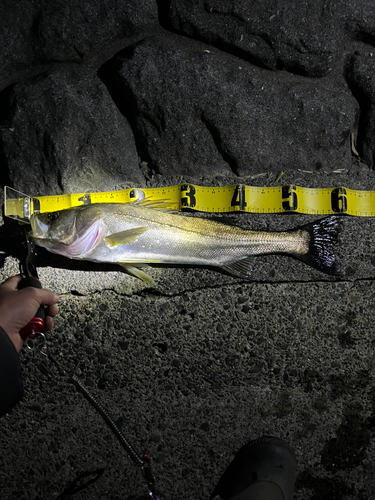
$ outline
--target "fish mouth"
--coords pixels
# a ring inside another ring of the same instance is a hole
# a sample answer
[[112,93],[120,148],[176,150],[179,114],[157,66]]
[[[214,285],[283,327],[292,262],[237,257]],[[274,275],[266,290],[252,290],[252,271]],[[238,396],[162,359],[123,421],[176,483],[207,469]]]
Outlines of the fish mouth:
[[39,219],[38,220],[37,216],[32,215],[30,219],[30,222],[32,230],[32,237],[39,239],[45,239],[48,231],[48,225],[43,222]]
[[31,236],[36,240],[53,243],[65,245],[71,245],[77,238],[77,233],[75,225],[75,219],[73,225],[72,230],[62,234],[56,234],[53,237],[50,232],[50,227],[48,223],[44,221],[36,215],[32,215],[30,219],[31,229],[32,229]]

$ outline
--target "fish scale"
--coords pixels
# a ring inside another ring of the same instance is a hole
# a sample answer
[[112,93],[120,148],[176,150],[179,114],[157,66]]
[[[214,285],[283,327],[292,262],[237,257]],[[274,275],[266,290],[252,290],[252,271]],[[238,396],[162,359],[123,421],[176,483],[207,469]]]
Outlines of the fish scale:
[[133,275],[151,281],[144,271],[139,271],[138,266],[150,263],[217,266],[237,276],[248,278],[251,274],[254,256],[281,253],[297,258],[314,267],[329,274],[337,274],[338,267],[333,251],[340,228],[339,218],[332,216],[290,231],[274,232],[254,231],[200,217],[192,217],[181,214],[165,212],[169,203],[158,201],[154,206],[151,201],[144,200],[126,204],[96,204],[78,207],[48,214],[36,214],[31,216],[32,236],[36,244],[43,246],[52,252],[71,258],[99,262],[118,263]]
[[[112,216],[112,206],[101,207],[103,213],[109,212],[109,216],[105,218],[108,235],[128,229],[145,226],[149,229],[137,239],[125,245],[119,245],[118,252],[112,251],[111,262],[125,261],[135,256],[145,262],[156,260],[161,263],[177,264],[186,263],[198,265],[224,265],[234,260],[242,259],[250,255],[285,252],[296,253],[307,249],[308,240],[307,233],[301,239],[299,231],[291,233],[286,232],[276,233],[258,232],[246,230],[207,219],[170,214],[157,211],[153,209],[120,205],[115,213],[116,217]],[[90,257],[100,260],[103,247],[98,246],[90,253]],[[301,243],[305,248],[301,250]]]

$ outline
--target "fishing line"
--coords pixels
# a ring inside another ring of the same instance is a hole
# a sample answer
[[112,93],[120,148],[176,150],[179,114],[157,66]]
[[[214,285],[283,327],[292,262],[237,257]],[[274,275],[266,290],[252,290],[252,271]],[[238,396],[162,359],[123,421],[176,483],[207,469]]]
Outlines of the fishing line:
[[[118,426],[114,421],[109,414],[85,386],[76,374],[70,374],[63,368],[61,364],[51,352],[46,343],[45,337],[43,335],[43,343],[38,346],[41,353],[46,356],[57,368],[60,374],[67,377],[68,382],[72,383],[76,388],[85,398],[103,419],[107,425],[111,430],[127,454],[134,465],[141,470],[142,474],[147,486],[148,494],[152,500],[160,500],[155,488],[155,482],[151,468],[150,460],[145,450],[140,458],[138,454],[137,454]],[[31,349],[35,354],[36,350],[32,345]],[[45,348],[45,352],[41,351],[44,346]]]

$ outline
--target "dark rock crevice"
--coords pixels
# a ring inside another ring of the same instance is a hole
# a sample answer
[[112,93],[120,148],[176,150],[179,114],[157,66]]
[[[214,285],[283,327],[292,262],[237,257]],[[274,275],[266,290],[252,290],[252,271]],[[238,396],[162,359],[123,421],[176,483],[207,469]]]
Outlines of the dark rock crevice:
[[119,78],[118,73],[121,66],[120,60],[131,58],[134,50],[134,44],[121,51],[112,59],[102,65],[97,74],[99,78],[106,87],[114,103],[119,111],[127,120],[132,130],[138,157],[147,163],[151,169],[158,173],[158,169],[148,151],[147,145],[144,140],[141,122],[143,121],[149,122],[151,126],[159,135],[162,124],[163,116],[162,109],[159,118],[154,118],[145,111],[140,109],[137,100],[135,93],[125,80]]
[[357,149],[360,156],[372,169],[375,164],[375,121],[374,117],[375,109],[375,77],[374,79],[375,64],[372,49],[368,48],[367,50],[363,49],[357,52],[349,58],[346,64],[346,70],[345,75],[348,86],[359,106],[360,112],[358,119],[357,136]]
[[205,117],[204,113],[202,113],[201,118],[202,121],[206,127],[210,134],[220,155],[222,156],[223,160],[227,163],[234,175],[239,176],[238,165],[236,159],[227,149],[221,137],[219,129]]

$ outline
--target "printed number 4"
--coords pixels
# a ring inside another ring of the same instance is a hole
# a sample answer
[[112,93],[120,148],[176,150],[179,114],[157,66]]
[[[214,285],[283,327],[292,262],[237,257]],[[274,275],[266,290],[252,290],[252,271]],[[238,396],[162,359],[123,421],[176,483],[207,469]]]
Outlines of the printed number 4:
[[242,185],[237,185],[234,192],[232,197],[231,204],[232,207],[236,207],[236,206],[240,207],[240,210],[244,210],[247,205],[245,198],[245,192]]
[[283,186],[282,189],[282,208],[286,211],[293,211],[297,210],[298,204],[297,193],[295,192],[296,188],[297,187],[292,185],[290,186]]

